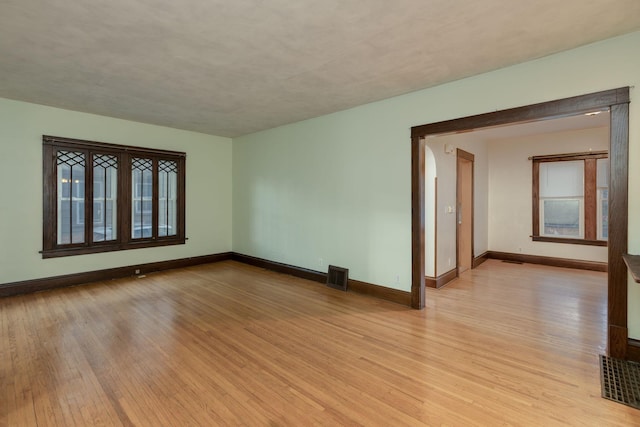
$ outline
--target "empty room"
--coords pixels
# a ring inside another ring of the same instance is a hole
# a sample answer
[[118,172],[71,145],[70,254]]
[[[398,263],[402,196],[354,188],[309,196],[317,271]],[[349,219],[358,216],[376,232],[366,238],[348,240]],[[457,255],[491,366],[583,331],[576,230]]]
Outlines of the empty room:
[[6,0],[0,8],[0,426],[353,425],[546,425],[640,426],[640,200],[640,110],[635,94],[640,81],[640,1],[628,0],[511,2],[506,0],[313,2],[195,0],[79,3],[70,1]]

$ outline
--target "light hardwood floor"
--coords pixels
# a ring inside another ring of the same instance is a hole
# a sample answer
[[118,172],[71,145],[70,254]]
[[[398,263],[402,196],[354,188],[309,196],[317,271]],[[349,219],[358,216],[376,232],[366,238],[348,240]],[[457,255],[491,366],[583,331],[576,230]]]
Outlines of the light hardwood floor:
[[531,265],[516,265],[490,260],[440,290],[427,289],[427,310],[417,311],[392,303],[326,288],[321,285],[230,261],[149,275],[145,278],[120,280],[17,297],[0,299],[0,426],[137,425],[141,426],[224,425],[347,425],[386,426],[417,425],[482,426],[515,425],[548,426],[556,425],[619,426],[640,425],[640,411],[601,398],[597,354],[605,352],[606,274]]

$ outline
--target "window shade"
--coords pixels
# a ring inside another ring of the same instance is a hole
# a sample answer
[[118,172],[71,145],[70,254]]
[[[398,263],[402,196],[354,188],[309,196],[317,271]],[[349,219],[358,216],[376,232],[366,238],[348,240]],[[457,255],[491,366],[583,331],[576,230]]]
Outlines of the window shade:
[[547,162],[541,163],[539,168],[540,188],[540,198],[559,197],[582,197],[584,192],[584,163],[581,159],[576,161],[567,161]]

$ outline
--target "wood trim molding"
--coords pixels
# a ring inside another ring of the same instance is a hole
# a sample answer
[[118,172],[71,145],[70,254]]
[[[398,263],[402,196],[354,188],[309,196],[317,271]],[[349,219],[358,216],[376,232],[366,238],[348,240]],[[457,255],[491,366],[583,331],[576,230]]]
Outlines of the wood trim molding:
[[317,271],[286,264],[255,257],[234,252],[231,259],[240,262],[273,271],[305,279],[322,283],[326,283],[327,275],[328,274]]
[[628,328],[615,325],[608,325],[608,340],[607,351],[611,357],[621,359],[625,359],[627,358],[629,346],[628,345]]
[[609,206],[608,281],[608,350],[610,356],[617,357],[621,354],[626,354],[627,344],[626,338],[622,341],[612,335],[612,331],[627,330],[627,272],[622,256],[627,250],[628,218],[628,156],[629,134],[629,86],[615,89],[477,115],[411,127],[411,181],[412,195],[411,199],[412,247],[412,306],[416,308],[424,308],[424,266],[425,262],[424,241],[424,138],[431,135],[468,131],[492,126],[572,116],[593,111],[610,111],[610,145],[609,149],[610,167]]
[[[327,274],[312,270],[232,252],[223,253],[127,266],[37,279],[0,284],[0,297],[10,296],[85,284],[148,273],[217,262],[228,260],[233,260],[258,267],[297,277],[322,283],[326,283]],[[351,291],[410,306],[412,293],[355,280],[349,278],[349,287]]]
[[507,261],[518,262],[551,266],[578,269],[605,272],[607,271],[607,263],[601,262],[579,260],[571,259],[532,255],[517,253],[512,253],[493,251],[487,251],[487,258]]
[[425,287],[424,283],[425,271],[425,162],[425,138],[413,137],[411,148],[411,190],[412,212],[411,218],[412,228],[412,268],[411,291],[411,307],[417,309],[423,309],[425,306]]
[[[327,274],[322,272],[317,271],[255,257],[234,252],[231,258],[233,260],[280,273],[322,283],[326,283]],[[409,306],[411,305],[411,293],[404,291],[368,283],[352,279],[348,279],[348,291],[350,291]]]
[[99,281],[103,281],[160,271],[228,260],[232,258],[232,252],[193,257],[113,268],[44,278],[28,280],[24,281],[0,284],[0,297],[10,296],[41,291],[64,287],[86,284]]
[[540,236],[532,235],[531,238],[532,241],[543,242],[559,243],[564,244],[581,245],[596,246],[608,246],[608,242],[604,240],[591,240],[575,238],[576,239],[568,238],[560,238],[544,236]]
[[472,268],[476,268],[483,263],[488,259],[488,251],[486,251],[480,255],[476,257],[474,257],[473,261]]
[[633,339],[629,338],[627,341],[627,354],[626,352],[627,359],[638,362],[640,362],[640,340]]
[[608,151],[592,151],[590,152],[568,153],[562,154],[542,155],[529,157],[528,159],[537,162],[544,161],[548,162],[552,162],[563,161],[568,159],[573,160],[580,160],[593,159],[608,158]]
[[534,241],[536,237],[539,237],[540,223],[539,190],[539,186],[540,172],[539,170],[540,166],[540,162],[533,162],[532,165],[532,237]]
[[395,289],[356,280],[349,279],[348,289],[354,292],[401,304],[407,306],[411,306],[411,293]]
[[425,286],[432,288],[440,288],[452,281],[458,277],[458,269],[456,268],[434,278],[429,276],[425,277]]
[[437,275],[438,271],[437,272],[438,260],[438,215],[439,211],[438,196],[438,180],[437,175],[434,179],[434,184],[435,188],[434,195],[434,210],[435,208],[434,215],[434,275],[438,276]]
[[[629,135],[629,99],[625,102],[610,106],[610,146],[609,151],[610,167],[608,229],[608,309],[607,313],[609,329],[608,350],[611,357],[623,357],[627,349],[627,335],[623,341],[616,338],[611,332],[620,329],[627,330],[627,317],[628,313],[627,294],[628,279],[626,266],[622,256],[627,253],[628,239],[628,157]],[[627,97],[630,89],[626,88]]]
[[623,259],[626,265],[628,270],[631,274],[633,278],[636,283],[640,283],[640,255],[623,254]]
[[615,89],[535,104],[455,119],[412,127],[410,137],[415,138],[438,134],[472,130],[485,127],[510,124],[522,122],[565,117],[598,110],[605,111],[612,105],[630,103],[629,86]]
[[458,147],[456,151],[456,155],[458,158],[462,158],[469,161],[474,162],[475,158],[474,154],[466,151],[459,148]]
[[437,288],[437,277],[425,276],[425,287],[432,288]]

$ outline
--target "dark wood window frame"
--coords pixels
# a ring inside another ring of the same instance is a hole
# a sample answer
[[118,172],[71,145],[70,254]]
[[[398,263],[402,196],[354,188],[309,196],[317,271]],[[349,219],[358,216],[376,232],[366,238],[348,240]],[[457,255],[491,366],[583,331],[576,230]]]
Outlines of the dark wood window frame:
[[[598,159],[608,158],[608,154],[605,150],[596,152],[571,153],[555,155],[535,156],[531,157],[532,163],[532,222],[533,226],[531,239],[534,241],[599,246],[607,246],[607,240],[597,240],[597,198],[596,175],[596,163]],[[551,162],[574,161],[579,160],[584,161],[584,191],[583,195],[584,199],[583,203],[584,207],[583,217],[584,225],[584,238],[567,238],[546,236],[540,235],[540,230],[539,175],[540,163]]]
[[564,117],[595,111],[610,110],[610,129],[609,156],[610,160],[608,268],[607,352],[610,356],[624,359],[629,354],[640,354],[640,350],[628,339],[627,302],[628,272],[622,256],[627,253],[628,235],[628,167],[630,87],[622,87],[583,95],[450,120],[411,127],[411,173],[412,271],[411,306],[419,310],[425,307],[425,204],[424,190],[425,184],[425,142],[426,136],[467,131],[494,126]]
[[[186,154],[181,152],[120,145],[44,135],[43,140],[43,249],[41,253],[43,258],[50,258],[95,253],[182,244],[186,242],[185,231],[185,180]],[[84,239],[83,243],[59,244],[57,233],[57,198],[58,194],[57,155],[58,151],[70,151],[83,153],[86,159],[84,177]],[[93,168],[90,162],[94,154],[115,156],[118,162],[117,175],[117,235],[114,240],[93,242]],[[152,226],[152,236],[145,238],[133,238],[131,234],[132,193],[131,186],[131,161],[134,158],[150,159],[153,163]],[[158,236],[158,165],[161,160],[176,162],[177,168],[177,203],[176,235]]]

